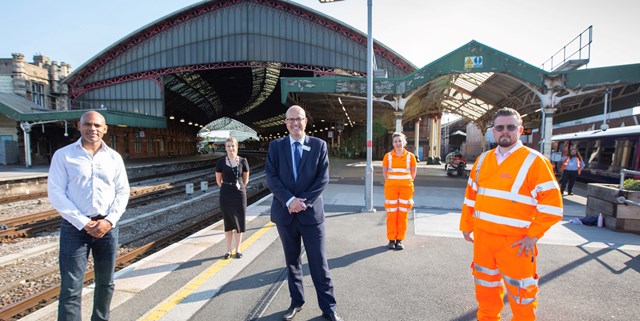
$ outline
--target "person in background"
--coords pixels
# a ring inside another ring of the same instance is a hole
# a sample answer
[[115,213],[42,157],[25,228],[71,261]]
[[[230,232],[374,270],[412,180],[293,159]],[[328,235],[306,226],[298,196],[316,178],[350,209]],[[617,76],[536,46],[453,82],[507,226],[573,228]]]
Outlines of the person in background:
[[536,320],[536,314],[539,277],[536,270],[537,242],[552,225],[560,221],[563,215],[563,206],[561,194],[550,161],[540,153],[523,145],[519,138],[523,131],[521,115],[515,110],[510,108],[501,108],[495,113],[493,121],[493,133],[499,147],[479,155],[471,170],[463,204],[460,226],[464,239],[473,243],[473,262],[471,266],[475,284],[475,296],[478,302],[477,317],[479,321],[500,320],[500,313],[503,307],[504,287],[506,286],[509,301],[513,315],[513,320],[524,321]]
[[224,255],[224,259],[229,259],[232,254],[232,241],[234,233],[235,235],[235,258],[242,258],[242,254],[240,251],[240,246],[242,239],[242,235],[245,231],[246,213],[247,204],[246,189],[249,179],[249,166],[246,158],[242,158],[237,155],[238,147],[238,142],[234,137],[229,137],[225,142],[226,157],[219,159],[216,165],[216,180],[217,184],[220,188],[219,197],[219,202],[223,217],[227,250]]
[[405,149],[406,143],[406,136],[402,133],[397,132],[392,134],[392,142],[394,149],[383,157],[383,174],[385,181],[384,187],[385,201],[384,205],[386,210],[387,216],[386,223],[387,229],[388,249],[403,250],[404,246],[402,242],[405,238],[408,222],[408,214],[413,205],[414,181],[416,175],[417,163],[415,155]]
[[321,317],[334,321],[343,320],[336,314],[336,301],[325,250],[325,218],[322,194],[329,181],[329,161],[326,141],[306,135],[305,130],[307,123],[306,113],[301,107],[294,105],[287,110],[285,122],[290,135],[273,141],[269,145],[265,171],[268,188],[273,194],[271,209],[271,219],[276,225],[283,247],[288,275],[288,284],[291,301],[289,307],[283,316],[283,320],[292,320],[305,303],[304,296],[303,273],[301,256],[303,241],[311,277],[315,287],[319,306],[323,313]]
[[108,146],[102,139],[107,130],[105,118],[97,111],[88,111],[82,115],[78,125],[81,135],[79,140],[56,151],[51,162],[48,177],[48,195],[51,205],[61,214],[62,220],[60,229],[59,266],[61,278],[58,308],[58,321],[82,321],[81,302],[83,283],[89,252],[93,256],[95,279],[94,301],[91,321],[108,320],[110,315],[110,305],[114,289],[114,273],[118,244],[119,229],[116,224],[125,211],[128,202],[130,191],[127,175],[122,157]]
[[584,162],[582,157],[576,149],[570,149],[569,154],[565,158],[561,166],[562,175],[560,181],[561,192],[563,195],[568,181],[568,195],[573,195],[573,187],[577,177],[581,172],[584,167]]

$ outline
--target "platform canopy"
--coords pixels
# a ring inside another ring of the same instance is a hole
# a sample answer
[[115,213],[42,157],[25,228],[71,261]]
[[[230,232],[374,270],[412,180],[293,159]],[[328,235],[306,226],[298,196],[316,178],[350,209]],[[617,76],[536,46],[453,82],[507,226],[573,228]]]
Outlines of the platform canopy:
[[251,129],[250,127],[230,118],[223,117],[206,125],[198,132],[198,136],[202,138],[206,141],[217,143],[223,143],[230,137],[234,137],[240,142],[251,139],[256,140],[260,140],[255,130]]
[[[472,41],[404,77],[374,79],[374,122],[380,123],[387,128],[392,128],[395,121],[394,111],[403,110],[402,123],[411,123],[416,119],[431,113],[441,113],[446,112],[459,115],[469,122],[473,122],[482,127],[490,126],[494,111],[502,107],[513,107],[523,115],[525,124],[535,127],[541,125],[541,108],[554,108],[554,120],[560,121],[601,114],[604,96],[607,91],[611,94],[612,111],[629,108],[640,104],[640,64],[573,70],[547,71],[477,41]],[[334,106],[337,108],[326,108],[325,117],[364,119],[366,108],[366,78],[326,77],[322,78],[282,78],[282,101],[309,106]],[[342,107],[344,114],[335,110]]]

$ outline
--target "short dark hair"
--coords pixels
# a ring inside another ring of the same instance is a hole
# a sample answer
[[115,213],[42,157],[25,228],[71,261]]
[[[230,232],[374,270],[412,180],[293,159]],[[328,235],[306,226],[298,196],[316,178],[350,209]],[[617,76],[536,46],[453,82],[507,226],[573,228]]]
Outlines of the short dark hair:
[[494,115],[493,120],[494,124],[497,118],[503,116],[515,116],[517,119],[520,126],[522,125],[522,120],[521,116],[518,111],[512,108],[504,107],[499,109],[498,109]]

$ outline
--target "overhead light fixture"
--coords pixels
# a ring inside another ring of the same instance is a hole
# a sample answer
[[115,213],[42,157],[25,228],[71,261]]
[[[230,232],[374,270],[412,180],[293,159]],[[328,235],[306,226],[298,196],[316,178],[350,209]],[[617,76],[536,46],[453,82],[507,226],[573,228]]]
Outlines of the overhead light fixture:
[[184,119],[180,119],[180,122],[183,123],[186,121]]
[[175,118],[172,114],[169,118],[169,119],[174,120]]
[[193,122],[189,121],[191,122],[188,122],[188,125],[193,125]]

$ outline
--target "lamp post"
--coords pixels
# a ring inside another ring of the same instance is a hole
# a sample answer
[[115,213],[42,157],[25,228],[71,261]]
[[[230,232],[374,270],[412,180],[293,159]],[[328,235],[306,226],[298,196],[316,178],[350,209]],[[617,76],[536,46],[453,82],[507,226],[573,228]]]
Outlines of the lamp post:
[[[375,212],[375,208],[373,206],[373,177],[372,154],[372,141],[373,131],[372,127],[373,119],[373,101],[372,97],[373,89],[373,48],[372,25],[372,0],[367,0],[368,15],[367,32],[367,90],[366,95],[367,107],[366,112],[367,116],[366,125],[367,134],[366,143],[366,156],[365,179],[365,205],[362,212]],[[320,3],[327,3],[344,0],[319,0]]]

